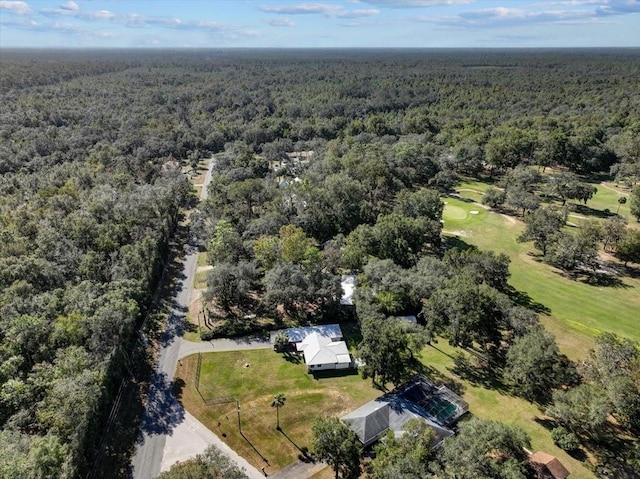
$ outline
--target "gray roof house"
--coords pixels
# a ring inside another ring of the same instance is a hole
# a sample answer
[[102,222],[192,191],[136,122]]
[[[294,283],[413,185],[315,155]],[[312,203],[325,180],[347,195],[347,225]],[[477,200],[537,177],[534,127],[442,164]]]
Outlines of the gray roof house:
[[410,419],[421,419],[435,431],[434,445],[440,444],[446,437],[454,436],[454,432],[449,427],[468,411],[468,404],[444,386],[437,387],[422,377],[418,376],[399,388],[372,401],[349,413],[341,418],[342,422],[355,432],[359,439],[365,447],[373,444],[379,440],[389,431],[399,434],[403,434],[403,427]]

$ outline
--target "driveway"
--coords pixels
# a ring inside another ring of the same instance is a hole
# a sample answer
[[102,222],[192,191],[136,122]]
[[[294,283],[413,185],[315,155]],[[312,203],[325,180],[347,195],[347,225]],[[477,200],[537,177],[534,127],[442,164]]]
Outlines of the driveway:
[[226,338],[200,342],[194,342],[182,340],[178,356],[181,359],[187,356],[201,352],[215,352],[260,349],[268,349],[273,347],[267,338],[256,338],[248,337],[246,338],[238,338],[230,339]]

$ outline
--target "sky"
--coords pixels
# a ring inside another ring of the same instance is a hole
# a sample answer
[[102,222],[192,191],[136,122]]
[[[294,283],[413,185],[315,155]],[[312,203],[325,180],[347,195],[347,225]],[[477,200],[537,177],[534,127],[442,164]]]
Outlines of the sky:
[[585,47],[640,47],[640,0],[319,0],[315,1],[273,0],[0,0],[0,48],[17,47],[46,48],[405,48],[508,48]]

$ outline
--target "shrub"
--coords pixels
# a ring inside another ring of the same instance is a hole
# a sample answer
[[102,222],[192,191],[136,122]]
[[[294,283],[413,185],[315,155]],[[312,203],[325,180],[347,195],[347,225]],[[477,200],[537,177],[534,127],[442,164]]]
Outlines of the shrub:
[[580,444],[577,438],[574,434],[563,427],[557,427],[551,430],[551,435],[554,442],[557,446],[566,451],[573,451],[579,448]]

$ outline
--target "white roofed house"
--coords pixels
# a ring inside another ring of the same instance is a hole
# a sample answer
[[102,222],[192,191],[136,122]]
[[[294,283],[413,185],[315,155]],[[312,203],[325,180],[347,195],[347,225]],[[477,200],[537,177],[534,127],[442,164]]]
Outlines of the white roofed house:
[[[309,372],[343,369],[351,368],[355,366],[343,337],[341,327],[337,324],[330,324],[287,329],[282,331],[286,332],[292,345],[298,353],[302,354]],[[275,344],[275,337],[279,331],[271,331],[271,342]]]
[[335,341],[331,338],[323,335],[317,332],[313,332],[304,338],[301,342],[296,344],[297,350],[303,354],[309,372],[327,370],[346,369],[354,366],[346,344],[344,341]]

